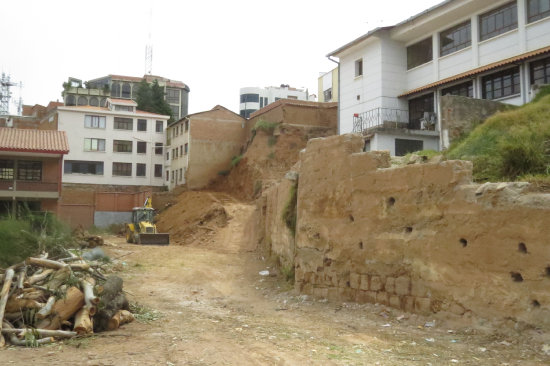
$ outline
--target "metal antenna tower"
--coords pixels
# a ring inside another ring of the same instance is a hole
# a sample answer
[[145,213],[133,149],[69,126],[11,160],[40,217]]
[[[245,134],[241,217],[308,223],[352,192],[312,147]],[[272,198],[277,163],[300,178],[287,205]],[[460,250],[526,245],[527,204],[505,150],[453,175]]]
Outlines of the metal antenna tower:
[[23,83],[21,82],[20,81],[18,85],[19,91],[19,97],[17,101],[14,101],[14,105],[16,106],[18,115],[22,115],[23,105],[22,93]]
[[9,115],[9,107],[11,96],[10,86],[16,86],[17,84],[10,81],[10,76],[2,72],[2,75],[0,79],[0,115]]
[[152,59],[153,55],[152,34],[152,3],[150,7],[149,18],[149,27],[148,42],[146,46],[145,55],[145,72],[148,76],[152,74]]

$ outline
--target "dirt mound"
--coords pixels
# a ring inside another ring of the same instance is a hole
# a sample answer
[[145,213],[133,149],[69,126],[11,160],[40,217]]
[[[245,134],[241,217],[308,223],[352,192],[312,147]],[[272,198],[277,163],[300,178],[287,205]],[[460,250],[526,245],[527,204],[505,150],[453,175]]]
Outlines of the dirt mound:
[[218,229],[226,226],[230,217],[223,204],[229,201],[234,201],[231,197],[223,193],[186,191],[180,194],[177,198],[174,204],[159,214],[157,224],[159,231],[164,232],[170,232],[171,236],[171,244],[180,245],[186,245],[207,240],[216,233]]
[[266,131],[258,129],[253,137],[248,143],[242,159],[230,172],[228,176],[220,178],[212,184],[211,189],[228,192],[241,199],[248,200],[259,197],[261,192],[283,178],[286,173],[298,160],[300,151],[305,148],[308,140],[315,137],[323,137],[333,134],[331,129],[319,127],[301,127],[284,124],[279,124],[274,131]]

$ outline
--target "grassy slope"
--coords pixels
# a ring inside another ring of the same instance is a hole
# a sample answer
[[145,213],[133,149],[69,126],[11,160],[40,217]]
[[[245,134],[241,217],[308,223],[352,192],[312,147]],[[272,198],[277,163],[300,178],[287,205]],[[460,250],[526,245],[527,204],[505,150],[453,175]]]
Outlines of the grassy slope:
[[524,175],[550,175],[550,88],[544,88],[533,102],[516,109],[495,114],[475,129],[464,139],[450,148],[446,154],[447,158],[470,160],[474,162],[474,177],[479,181],[515,180]]

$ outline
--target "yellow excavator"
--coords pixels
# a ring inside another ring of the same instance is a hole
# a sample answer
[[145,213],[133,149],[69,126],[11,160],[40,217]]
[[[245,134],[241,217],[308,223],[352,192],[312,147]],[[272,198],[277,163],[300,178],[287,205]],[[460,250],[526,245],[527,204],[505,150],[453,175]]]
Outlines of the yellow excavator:
[[132,222],[126,224],[126,241],[129,243],[145,244],[160,245],[169,245],[169,233],[158,233],[154,220],[155,212],[152,206],[151,199],[148,197],[142,207],[134,207],[132,213]]

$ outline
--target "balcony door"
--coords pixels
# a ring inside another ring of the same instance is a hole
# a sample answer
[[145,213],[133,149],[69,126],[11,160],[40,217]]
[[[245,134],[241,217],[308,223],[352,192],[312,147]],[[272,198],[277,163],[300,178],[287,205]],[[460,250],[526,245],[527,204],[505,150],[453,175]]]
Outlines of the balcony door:
[[434,93],[430,93],[413,99],[409,99],[409,129],[413,129],[417,130],[421,129],[421,121],[424,117],[424,113],[427,112],[434,113]]

